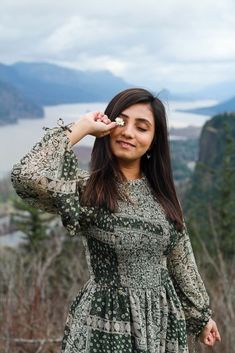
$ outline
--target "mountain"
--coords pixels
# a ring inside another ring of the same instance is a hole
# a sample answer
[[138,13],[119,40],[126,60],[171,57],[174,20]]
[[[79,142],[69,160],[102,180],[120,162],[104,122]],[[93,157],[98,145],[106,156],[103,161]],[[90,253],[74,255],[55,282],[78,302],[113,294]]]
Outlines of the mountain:
[[[207,121],[203,127],[199,140],[199,151],[198,158],[191,181],[191,184],[185,194],[183,199],[183,203],[187,220],[193,219],[198,226],[199,234],[201,233],[210,248],[211,238],[205,239],[205,234],[213,235],[209,223],[211,215],[216,221],[223,211],[226,218],[229,213],[233,213],[233,231],[234,233],[235,221],[235,142],[235,113],[226,113],[217,115]],[[225,218],[223,222],[228,222]]]
[[[226,113],[224,114],[220,114],[215,116],[206,122],[202,128],[199,140],[199,150],[198,157],[192,181],[192,185],[191,196],[186,198],[185,203],[190,199],[199,197],[199,199],[206,197],[207,191],[212,188],[214,188],[218,178],[220,177],[220,173],[223,167],[223,158],[226,146],[226,134],[227,134],[225,126],[228,126],[232,137],[235,142],[235,113]],[[232,161],[235,168],[235,153]],[[211,170],[215,170],[214,175],[211,174]]]
[[31,101],[27,98],[22,95],[17,89],[8,84],[4,82],[0,81],[0,126],[8,124],[16,123],[18,119],[23,118],[38,118],[43,117],[44,113],[43,108]]
[[178,94],[174,92],[168,91],[170,90],[163,88],[165,89],[163,89],[157,93],[158,98],[166,102],[171,101],[191,101],[195,99],[194,94],[190,93],[184,93]]
[[230,99],[212,106],[206,107],[198,108],[187,110],[177,110],[177,111],[194,113],[197,114],[213,116],[214,115],[223,113],[228,112],[228,113],[235,112],[235,97],[233,97]]
[[24,95],[36,103],[42,105],[52,105],[84,102],[96,102],[107,101],[120,91],[131,86],[121,78],[115,76],[110,72],[106,70],[100,71],[88,71],[76,70],[47,63],[31,63],[19,62],[12,65],[8,65],[0,64],[0,79],[10,84],[20,91]]
[[211,100],[215,100],[220,102],[229,100],[231,97],[235,96],[235,80],[231,81],[226,81],[217,83],[210,85],[207,86],[200,90],[194,91],[190,91],[178,93],[173,93],[167,90],[168,89],[163,89],[160,93],[165,99],[165,96],[167,100],[184,101]]

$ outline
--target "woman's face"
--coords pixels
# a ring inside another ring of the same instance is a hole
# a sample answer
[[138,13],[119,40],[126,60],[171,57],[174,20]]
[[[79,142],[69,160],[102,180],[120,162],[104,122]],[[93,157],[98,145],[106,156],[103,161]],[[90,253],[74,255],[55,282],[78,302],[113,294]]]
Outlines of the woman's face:
[[145,103],[139,103],[135,104],[124,110],[118,116],[124,120],[124,126],[118,126],[111,131],[110,136],[110,145],[112,153],[119,159],[126,162],[130,161],[131,162],[139,160],[146,153],[150,147],[154,137],[155,129],[155,122],[153,114],[149,105]]

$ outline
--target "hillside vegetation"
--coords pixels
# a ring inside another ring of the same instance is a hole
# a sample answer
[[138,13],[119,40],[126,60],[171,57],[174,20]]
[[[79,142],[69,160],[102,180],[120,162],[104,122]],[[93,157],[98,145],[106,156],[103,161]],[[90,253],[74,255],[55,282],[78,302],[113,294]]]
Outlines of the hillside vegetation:
[[4,82],[0,81],[0,126],[2,125],[15,123],[21,118],[38,118],[43,117],[44,113],[43,108],[39,105],[33,102],[29,99],[25,97],[15,88],[8,84]]

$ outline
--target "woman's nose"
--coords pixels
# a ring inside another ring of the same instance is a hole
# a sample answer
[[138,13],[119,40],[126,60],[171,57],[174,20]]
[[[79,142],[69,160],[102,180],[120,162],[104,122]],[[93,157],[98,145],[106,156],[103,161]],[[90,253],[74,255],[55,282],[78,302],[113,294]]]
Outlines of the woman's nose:
[[122,135],[125,136],[130,137],[128,138],[133,137],[134,132],[133,127],[131,124],[125,123],[124,127],[122,129]]

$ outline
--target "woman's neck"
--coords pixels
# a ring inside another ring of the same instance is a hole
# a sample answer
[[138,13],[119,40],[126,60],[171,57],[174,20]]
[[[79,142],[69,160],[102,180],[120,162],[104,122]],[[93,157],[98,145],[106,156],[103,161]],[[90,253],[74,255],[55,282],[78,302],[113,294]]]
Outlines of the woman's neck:
[[129,165],[119,164],[119,167],[122,173],[125,177],[127,180],[131,180],[140,179],[142,176],[142,172],[139,165]]

